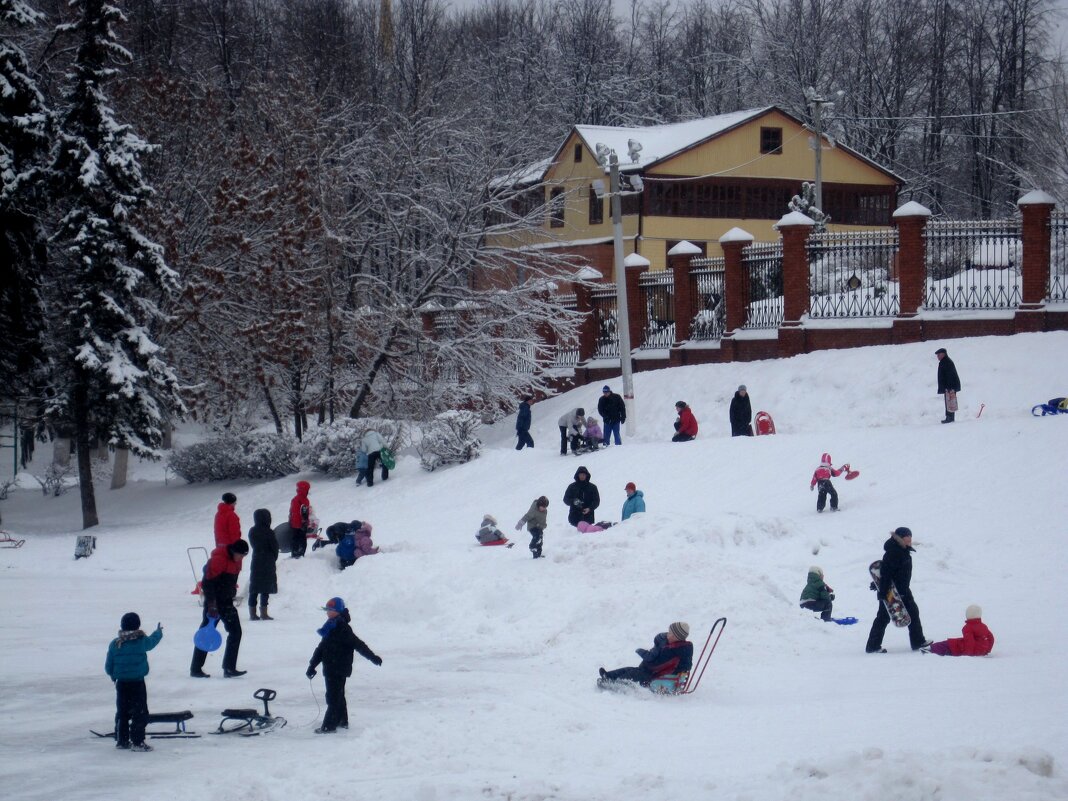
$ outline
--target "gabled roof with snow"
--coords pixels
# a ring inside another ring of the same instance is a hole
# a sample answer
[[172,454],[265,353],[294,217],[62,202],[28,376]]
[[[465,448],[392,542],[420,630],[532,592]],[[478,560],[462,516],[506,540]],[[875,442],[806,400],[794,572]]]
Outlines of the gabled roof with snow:
[[[775,110],[774,106],[738,111],[690,121],[650,126],[631,127],[578,125],[573,128],[590,151],[596,154],[596,144],[601,143],[616,151],[623,171],[642,170],[672,157],[770,111]],[[632,139],[637,140],[642,146],[637,163],[633,162],[628,154],[628,142]]]

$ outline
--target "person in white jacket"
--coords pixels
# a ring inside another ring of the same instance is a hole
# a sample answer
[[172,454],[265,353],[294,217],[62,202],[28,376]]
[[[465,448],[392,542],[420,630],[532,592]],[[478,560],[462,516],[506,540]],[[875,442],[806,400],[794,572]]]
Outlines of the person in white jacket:
[[[362,446],[367,455],[368,460],[366,478],[368,487],[373,487],[375,466],[380,461],[380,451],[385,448],[386,444],[380,433],[371,428],[363,435]],[[389,480],[389,469],[382,463],[381,472],[382,480]]]
[[561,437],[560,450],[561,455],[567,455],[569,440],[572,452],[577,454],[580,436],[583,432],[585,427],[585,409],[580,407],[572,410],[559,418],[558,423]]

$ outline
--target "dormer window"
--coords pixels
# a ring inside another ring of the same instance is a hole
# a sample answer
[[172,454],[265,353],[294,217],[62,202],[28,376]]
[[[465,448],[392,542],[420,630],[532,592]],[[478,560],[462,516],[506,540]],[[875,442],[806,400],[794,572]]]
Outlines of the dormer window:
[[576,144],[574,147],[574,163],[581,163],[583,155],[583,148],[581,144]]

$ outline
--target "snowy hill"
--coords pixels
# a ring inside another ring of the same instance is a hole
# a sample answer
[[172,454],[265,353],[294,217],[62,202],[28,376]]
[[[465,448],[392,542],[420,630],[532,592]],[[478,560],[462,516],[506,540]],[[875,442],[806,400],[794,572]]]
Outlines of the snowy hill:
[[[1068,417],[1033,418],[1030,406],[1068,392],[1068,332],[815,353],[781,361],[682,368],[636,375],[638,433],[621,446],[579,458],[558,455],[557,417],[579,404],[594,413],[599,384],[533,406],[535,449],[516,453],[509,419],[487,431],[485,455],[472,464],[427,474],[407,455],[388,481],[369,489],[310,475],[311,498],[324,524],[354,518],[371,521],[382,552],[338,573],[331,549],[279,561],[280,594],[271,600],[272,622],[250,622],[243,607],[242,679],[222,679],[218,653],[208,657],[209,681],[188,678],[191,638],[199,619],[186,547],[211,545],[211,518],[222,491],[234,490],[245,530],[261,505],[282,519],[297,478],[238,486],[165,484],[160,465],[142,465],[126,490],[99,490],[98,551],[88,561],[71,559],[78,518],[76,492],[51,500],[25,481],[3,505],[4,528],[28,539],[20,550],[0,550],[3,668],[0,678],[0,783],[7,798],[141,800],[163,794],[232,801],[350,798],[605,801],[658,798],[940,801],[1068,799],[1065,670],[1068,646],[1063,554],[1068,502],[1064,489]],[[998,643],[989,658],[945,658],[910,652],[905,632],[888,629],[885,655],[866,655],[863,646],[877,605],[866,574],[891,529],[904,524],[915,531],[913,588],[929,638],[958,637],[968,603],[979,603]],[[148,630],[162,620],[165,638],[150,656],[149,703],[156,712],[191,708],[200,740],[155,741],[153,754],[119,752],[87,729],[110,730],[115,698],[102,662],[123,612],[137,610]],[[675,619],[687,620],[698,652],[713,621],[722,615],[728,625],[698,693],[686,698],[597,691],[597,668],[637,664],[634,652]],[[353,729],[330,736],[314,735],[324,686],[303,677],[327,599],[339,594],[353,607],[354,629],[385,661],[380,669],[359,658],[347,691]],[[644,490],[648,512],[604,533],[583,535],[568,527],[561,498],[579,463],[587,466],[603,497],[597,519],[618,520],[627,480]],[[285,730],[260,738],[208,737],[225,706],[251,706],[258,686],[279,691],[271,710],[290,720]],[[778,436],[731,439],[726,406],[739,382],[776,420]],[[855,481],[836,480],[843,512],[818,515],[808,481],[824,450],[862,471]],[[824,624],[796,606],[808,566],[820,564],[836,593],[835,614],[860,617],[856,626]],[[964,382],[957,424],[942,426],[933,351],[946,345]],[[551,498],[544,560],[531,561],[523,534],[510,528],[540,493]],[[692,406],[702,429],[695,443],[669,443],[678,398]],[[518,542],[514,549],[476,547],[474,535],[486,511]]]

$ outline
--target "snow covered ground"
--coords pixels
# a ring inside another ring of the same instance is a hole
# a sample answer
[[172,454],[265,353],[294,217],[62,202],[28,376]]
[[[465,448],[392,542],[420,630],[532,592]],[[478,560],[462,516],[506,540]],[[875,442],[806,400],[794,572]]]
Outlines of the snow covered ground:
[[[535,450],[514,452],[510,419],[487,431],[485,454],[474,463],[427,474],[405,455],[390,480],[368,489],[311,475],[311,498],[323,522],[370,519],[383,552],[339,574],[330,549],[279,563],[281,593],[270,604],[275,622],[244,622],[240,679],[222,679],[218,653],[208,658],[209,681],[188,678],[191,637],[200,620],[185,548],[211,545],[212,515],[221,492],[233,490],[246,531],[258,506],[283,517],[297,476],[261,484],[192,486],[164,479],[161,465],[138,465],[135,480],[119,492],[99,487],[98,551],[87,561],[71,558],[79,523],[77,493],[44,499],[31,478],[2,505],[4,528],[28,539],[20,550],[1,550],[0,788],[5,799],[141,801],[161,796],[226,801],[329,799],[486,799],[588,801],[664,798],[939,801],[1068,799],[1067,595],[1065,591],[1067,417],[1033,418],[1030,406],[1068,392],[1068,332],[815,353],[787,360],[676,369],[636,375],[637,433],[620,447],[579,458],[559,456],[556,417],[575,405],[595,408],[600,386],[589,386],[534,406]],[[989,658],[945,658],[910,652],[905,632],[888,630],[885,656],[863,653],[876,605],[866,573],[890,530],[904,524],[915,531],[914,590],[928,637],[958,636],[967,604],[979,603],[998,643]],[[148,630],[162,620],[166,636],[150,657],[149,700],[153,711],[193,709],[200,740],[155,740],[153,754],[120,752],[87,730],[111,730],[114,694],[102,663],[122,613],[137,610]],[[634,652],[675,619],[689,621],[697,650],[720,615],[729,621],[702,686],[689,698],[599,692],[596,668],[636,664]],[[326,599],[339,594],[354,608],[354,628],[385,660],[379,669],[358,657],[348,692],[353,729],[332,736],[316,735],[324,685],[303,677]],[[618,519],[627,480],[644,490],[649,512],[603,534],[582,535],[567,526],[561,498],[579,463],[587,466],[604,499],[597,519]],[[482,513],[496,514],[506,532],[542,492],[552,500],[543,560],[530,560],[524,532],[512,550],[475,546]],[[210,737],[224,706],[252,706],[259,686],[278,690],[272,710],[290,720],[287,728],[260,738]],[[862,471],[853,482],[837,481],[843,512],[819,515],[807,484],[823,450]],[[858,626],[825,625],[796,605],[811,564],[821,565],[837,594],[835,614],[860,617]],[[749,385],[754,407],[772,412],[778,436],[730,439],[726,406],[739,382]],[[946,345],[965,386],[957,424],[941,426],[934,351]],[[702,426],[697,442],[669,443],[676,399],[690,403]]]

